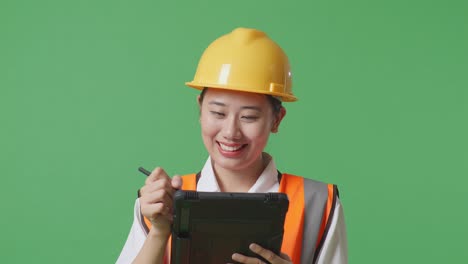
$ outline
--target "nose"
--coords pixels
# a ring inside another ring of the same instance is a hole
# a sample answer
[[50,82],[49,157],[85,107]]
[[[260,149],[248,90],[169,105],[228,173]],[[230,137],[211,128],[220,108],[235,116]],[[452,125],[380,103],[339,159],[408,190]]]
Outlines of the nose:
[[240,122],[235,116],[231,116],[230,118],[225,119],[222,130],[222,135],[225,139],[234,141],[242,138],[242,134],[241,129],[239,122]]

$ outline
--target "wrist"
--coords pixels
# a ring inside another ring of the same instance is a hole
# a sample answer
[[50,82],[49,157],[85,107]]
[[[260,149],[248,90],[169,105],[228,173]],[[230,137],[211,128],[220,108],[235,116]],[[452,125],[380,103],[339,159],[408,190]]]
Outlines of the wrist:
[[154,226],[152,226],[149,231],[148,236],[153,238],[164,239],[168,239],[171,233],[171,229],[161,229]]

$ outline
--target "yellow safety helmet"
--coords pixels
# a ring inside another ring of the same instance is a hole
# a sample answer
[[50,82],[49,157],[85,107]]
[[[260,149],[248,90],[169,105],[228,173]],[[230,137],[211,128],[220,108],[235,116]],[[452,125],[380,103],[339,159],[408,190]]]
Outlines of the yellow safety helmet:
[[298,100],[292,93],[291,86],[292,88],[291,72],[288,58],[284,51],[272,40],[263,32],[255,29],[241,28],[237,28],[230,33],[222,36],[210,44],[201,56],[193,81],[185,83],[187,86],[201,90],[204,88],[214,88],[265,94],[274,96],[284,102],[290,102]]

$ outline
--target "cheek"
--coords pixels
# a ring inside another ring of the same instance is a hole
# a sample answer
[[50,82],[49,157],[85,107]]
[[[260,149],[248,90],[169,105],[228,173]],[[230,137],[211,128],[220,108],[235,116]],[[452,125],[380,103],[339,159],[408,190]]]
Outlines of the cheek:
[[258,126],[246,127],[243,134],[251,140],[258,143],[259,144],[265,144],[267,141],[269,137],[270,131],[270,126],[266,125],[267,124],[263,124]]
[[204,118],[202,115],[200,118],[200,122],[202,135],[204,139],[206,138],[213,137],[218,133],[218,129],[216,123],[212,121],[212,120],[208,118]]

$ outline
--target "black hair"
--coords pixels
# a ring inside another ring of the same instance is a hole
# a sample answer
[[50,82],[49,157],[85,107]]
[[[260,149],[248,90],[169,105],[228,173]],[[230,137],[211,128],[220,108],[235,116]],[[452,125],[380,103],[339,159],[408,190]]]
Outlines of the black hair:
[[[272,107],[273,113],[276,115],[278,115],[280,111],[283,106],[281,101],[275,97],[270,95],[265,95],[267,98],[269,102]],[[200,106],[203,101],[204,97],[204,96],[207,90],[207,88],[203,88],[203,89],[200,94],[199,100]]]

